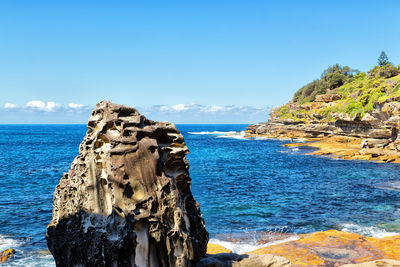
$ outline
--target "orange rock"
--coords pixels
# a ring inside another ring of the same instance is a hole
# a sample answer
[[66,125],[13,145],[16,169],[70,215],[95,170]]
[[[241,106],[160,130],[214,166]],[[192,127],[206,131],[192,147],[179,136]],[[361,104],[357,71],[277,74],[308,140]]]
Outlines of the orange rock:
[[341,266],[344,267],[396,267],[400,266],[400,261],[393,260],[387,259],[384,259],[380,260],[373,261],[357,264],[348,264]]
[[271,254],[287,258],[294,266],[340,266],[344,264],[359,263],[386,258],[396,260],[400,260],[400,235],[381,239],[377,238],[367,237],[352,233],[343,232],[335,230],[330,230],[322,232],[318,232],[311,234],[301,235],[299,240],[284,243],[267,247],[261,248],[249,253],[256,254]]
[[2,252],[0,252],[0,263],[2,263],[6,261],[15,254],[15,250],[13,249],[8,249]]
[[207,246],[207,254],[211,254],[228,253],[232,253],[232,251],[227,249],[224,247],[220,245],[214,244],[210,244],[210,242]]

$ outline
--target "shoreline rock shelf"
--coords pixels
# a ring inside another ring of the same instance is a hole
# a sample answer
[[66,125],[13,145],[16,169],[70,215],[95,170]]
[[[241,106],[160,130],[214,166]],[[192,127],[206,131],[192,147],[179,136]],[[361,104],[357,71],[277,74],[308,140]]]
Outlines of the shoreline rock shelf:
[[398,126],[400,122],[393,123],[393,119],[386,123],[385,121],[381,123],[374,121],[374,123],[349,119],[340,119],[334,122],[328,123],[317,121],[298,121],[283,119],[275,115],[273,111],[268,122],[249,125],[247,128],[245,137],[251,138],[260,137],[275,139],[303,139],[305,143],[294,142],[285,146],[301,146],[308,145],[319,149],[311,154],[317,155],[327,155],[340,158],[347,160],[370,160],[380,162],[387,162],[400,163],[400,137],[398,134]]
[[[251,257],[269,255],[274,255],[272,266],[291,266],[295,267],[306,266],[358,266],[362,267],[375,266],[400,266],[400,235],[397,235],[384,238],[377,238],[362,236],[357,234],[333,230],[300,235],[298,240],[286,242],[274,245],[266,246],[242,255],[251,256]],[[208,254],[214,254],[216,246],[212,244],[208,244]],[[210,255],[210,261],[214,258],[223,258],[222,256]],[[218,246],[218,251],[224,251],[225,248]],[[230,258],[225,255],[225,258]]]
[[194,199],[191,192],[191,184],[186,157],[188,149],[181,134],[174,125],[167,122],[154,122],[139,114],[135,108],[102,101],[97,106],[88,122],[88,131],[79,149],[79,154],[74,160],[68,173],[64,174],[56,188],[54,195],[53,212],[52,220],[48,226],[46,237],[49,248],[58,266],[188,266],[205,256],[208,237],[199,205]]

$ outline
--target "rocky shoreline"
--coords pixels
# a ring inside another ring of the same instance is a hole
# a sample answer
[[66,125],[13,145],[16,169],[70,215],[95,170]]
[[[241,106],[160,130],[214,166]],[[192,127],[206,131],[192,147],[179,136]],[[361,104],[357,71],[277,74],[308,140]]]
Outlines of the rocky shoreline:
[[[243,254],[248,255],[255,259],[254,255],[274,255],[271,259],[272,265],[258,265],[261,266],[295,266],[293,267],[305,266],[400,266],[400,235],[398,235],[382,238],[377,238],[362,236],[357,234],[333,230],[300,235],[298,240],[263,247],[259,249]],[[221,246],[209,243],[207,253],[210,258],[217,258],[222,256],[212,256],[230,253],[230,251]],[[247,265],[238,265],[242,267]]]
[[[349,118],[342,118],[330,123],[323,123],[319,121],[310,122],[281,119],[272,113],[268,122],[249,125],[247,128],[245,137],[249,138],[260,137],[275,139],[289,139],[295,142],[285,146],[312,146],[319,149],[311,153],[315,155],[326,155],[347,160],[370,160],[380,162],[387,162],[400,163],[400,140],[398,136],[398,131],[397,124],[387,123],[379,123],[374,119],[359,121]],[[305,142],[296,142],[296,139],[301,139]]]

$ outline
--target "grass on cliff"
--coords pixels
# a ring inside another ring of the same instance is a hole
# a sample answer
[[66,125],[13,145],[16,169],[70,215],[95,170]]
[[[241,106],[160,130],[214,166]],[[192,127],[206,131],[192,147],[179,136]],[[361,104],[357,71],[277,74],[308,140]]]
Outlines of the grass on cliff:
[[[283,119],[300,120],[304,121],[319,120],[323,122],[334,122],[339,114],[352,118],[362,119],[368,112],[372,112],[377,106],[386,102],[396,101],[400,101],[400,67],[395,67],[389,63],[385,65],[375,67],[367,73],[359,72],[348,67],[341,67],[339,64],[329,68],[322,74],[320,79],[316,80],[297,91],[291,102],[274,110],[272,116]],[[318,100],[318,95],[334,96],[338,98],[331,101],[322,101]]]

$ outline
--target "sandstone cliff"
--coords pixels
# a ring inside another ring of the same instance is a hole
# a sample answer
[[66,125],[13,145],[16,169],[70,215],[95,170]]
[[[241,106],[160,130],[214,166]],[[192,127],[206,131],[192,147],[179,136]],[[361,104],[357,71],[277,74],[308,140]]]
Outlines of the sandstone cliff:
[[[333,140],[344,143],[342,156],[358,159],[369,159],[387,162],[400,162],[400,140],[399,136],[400,122],[400,76],[397,71],[381,77],[380,70],[387,70],[383,67],[376,67],[367,74],[363,73],[346,78],[343,85],[333,89],[324,88],[324,83],[315,85],[316,81],[299,90],[292,101],[285,105],[272,110],[268,122],[248,126],[247,133],[249,137],[259,135],[274,138],[306,138],[310,141]],[[312,101],[309,95],[311,91],[311,96],[323,88],[324,94],[316,95]],[[346,144],[357,144],[357,149],[346,149]],[[340,69],[332,72],[335,76],[341,74]],[[321,81],[328,78],[322,76]],[[308,96],[302,98],[303,94]],[[323,144],[317,147],[322,148]],[[313,92],[315,88],[319,89]]]
[[199,206],[192,196],[191,185],[186,157],[188,150],[183,137],[174,125],[167,122],[154,122],[139,114],[137,110],[131,107],[119,105],[110,102],[102,101],[97,106],[88,122],[88,131],[79,148],[79,154],[74,160],[68,173],[64,174],[56,188],[54,195],[53,216],[48,228],[46,237],[49,249],[54,256],[57,266],[187,266],[199,260],[205,255],[208,240],[208,236]]

